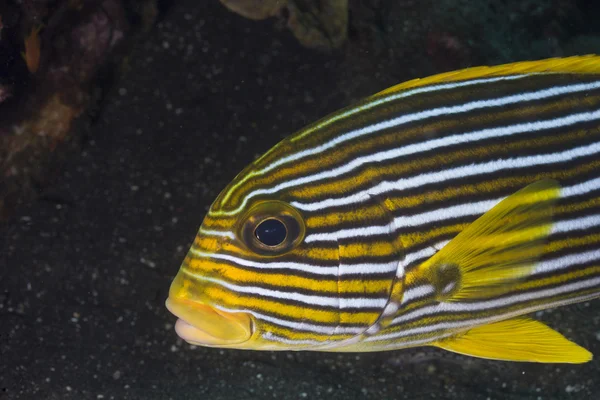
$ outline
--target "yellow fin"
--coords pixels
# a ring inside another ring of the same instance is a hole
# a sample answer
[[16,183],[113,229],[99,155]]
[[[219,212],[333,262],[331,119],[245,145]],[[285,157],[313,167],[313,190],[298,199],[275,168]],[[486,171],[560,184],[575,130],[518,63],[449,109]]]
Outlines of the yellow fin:
[[540,322],[526,318],[516,318],[474,328],[459,336],[449,338],[433,343],[433,345],[450,351],[476,357],[499,360],[547,363],[584,363],[592,360],[593,355],[584,348],[568,340],[564,336]]
[[436,301],[459,301],[465,299],[480,299],[494,297],[509,291],[531,272],[544,249],[545,240],[551,231],[554,206],[560,194],[560,187],[555,180],[542,180],[529,185],[504,199],[462,231],[436,254],[419,266],[416,276],[426,279],[436,288]]
[[487,66],[473,67],[465,69],[443,73],[424,78],[418,78],[393,86],[374,95],[378,96],[426,85],[473,79],[516,74],[543,73],[561,73],[584,74],[600,74],[600,56],[591,54],[593,55],[576,56],[563,58],[554,58],[536,61],[529,61],[513,63],[495,66]]

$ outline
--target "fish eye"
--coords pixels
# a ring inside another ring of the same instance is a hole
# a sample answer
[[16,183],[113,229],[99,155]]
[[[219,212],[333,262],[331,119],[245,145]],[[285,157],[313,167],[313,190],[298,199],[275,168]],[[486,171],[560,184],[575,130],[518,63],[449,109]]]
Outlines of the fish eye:
[[279,245],[284,241],[287,236],[287,229],[284,223],[277,219],[273,218],[269,218],[259,223],[255,229],[254,233],[256,237],[259,241],[267,246],[275,246]]
[[269,256],[281,255],[295,248],[304,239],[305,228],[303,220],[300,214],[297,210],[285,203],[277,201],[262,202],[251,208],[241,221],[242,222],[238,231],[238,236],[246,247],[257,254]]

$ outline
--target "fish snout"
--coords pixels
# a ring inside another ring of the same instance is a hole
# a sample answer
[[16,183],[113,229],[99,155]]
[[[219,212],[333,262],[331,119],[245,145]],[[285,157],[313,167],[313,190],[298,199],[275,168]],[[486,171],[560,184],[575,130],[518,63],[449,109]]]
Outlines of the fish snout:
[[240,344],[249,340],[253,332],[253,325],[251,316],[247,313],[222,311],[202,303],[182,298],[177,298],[169,297],[166,302],[167,309],[173,314],[179,318],[175,326],[176,333],[183,339],[189,343],[194,345],[213,346],[223,346]]

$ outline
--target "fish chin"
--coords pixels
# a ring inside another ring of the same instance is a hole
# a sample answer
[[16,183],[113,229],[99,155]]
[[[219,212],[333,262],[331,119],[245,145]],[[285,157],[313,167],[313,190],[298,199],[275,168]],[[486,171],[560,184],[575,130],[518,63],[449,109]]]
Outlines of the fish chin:
[[221,345],[226,344],[222,339],[214,337],[202,330],[193,326],[182,319],[178,319],[175,325],[175,330],[178,336],[190,344],[194,345],[211,346],[217,346]]
[[191,301],[184,299],[173,299],[169,298],[166,302],[166,306],[169,311],[179,318],[175,326],[176,333],[185,341],[193,345],[212,346],[216,347],[234,345],[238,345],[249,340],[252,335],[252,319],[247,313],[230,313],[217,310],[204,304]]

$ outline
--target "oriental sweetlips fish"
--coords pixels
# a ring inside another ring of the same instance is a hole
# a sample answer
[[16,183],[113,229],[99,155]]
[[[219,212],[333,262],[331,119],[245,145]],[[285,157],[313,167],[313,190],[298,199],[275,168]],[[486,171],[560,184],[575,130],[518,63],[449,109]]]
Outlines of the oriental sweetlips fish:
[[591,55],[466,69],[399,84],[329,116],[288,137],[242,171],[219,195],[209,210],[170,290],[167,308],[178,317],[176,332],[189,343],[215,347],[274,350],[379,351],[427,345],[477,357],[516,361],[582,363],[592,359],[592,354],[547,326],[525,315],[541,310],[600,297],[600,57]]

